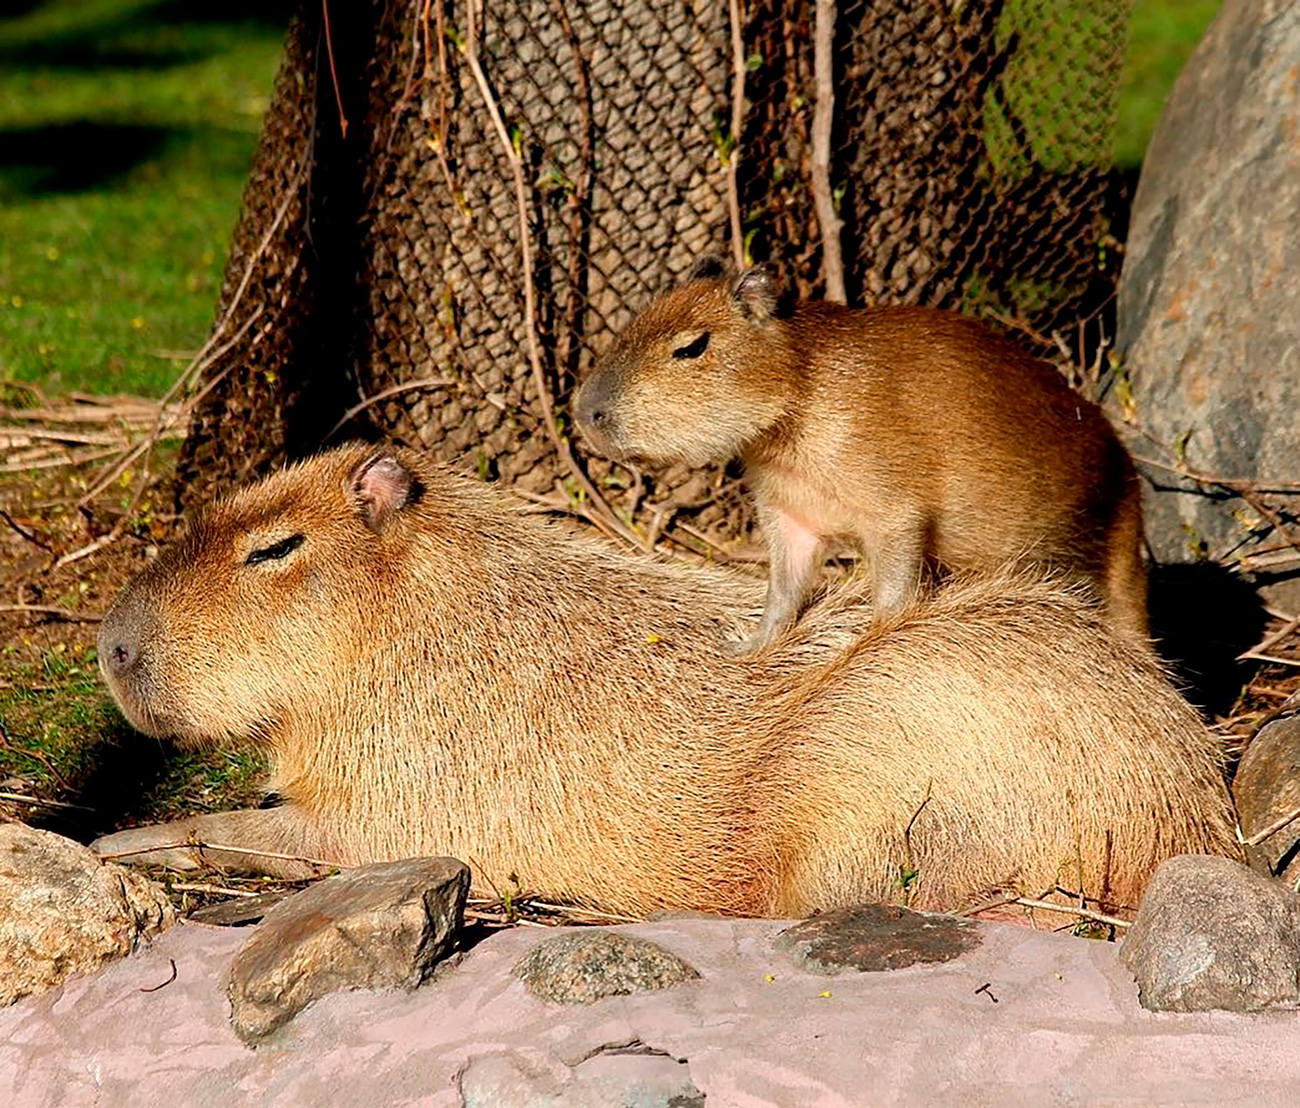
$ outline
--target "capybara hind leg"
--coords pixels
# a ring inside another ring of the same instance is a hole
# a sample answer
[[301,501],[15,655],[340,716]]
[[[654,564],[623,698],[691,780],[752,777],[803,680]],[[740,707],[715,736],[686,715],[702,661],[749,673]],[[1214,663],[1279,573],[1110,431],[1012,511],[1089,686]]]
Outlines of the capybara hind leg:
[[294,880],[319,875],[324,867],[312,863],[333,861],[296,808],[286,806],[274,808],[238,810],[199,816],[112,833],[93,841],[92,848],[102,858],[130,864],[158,865],[183,871],[213,866],[232,872],[266,874],[277,878]]

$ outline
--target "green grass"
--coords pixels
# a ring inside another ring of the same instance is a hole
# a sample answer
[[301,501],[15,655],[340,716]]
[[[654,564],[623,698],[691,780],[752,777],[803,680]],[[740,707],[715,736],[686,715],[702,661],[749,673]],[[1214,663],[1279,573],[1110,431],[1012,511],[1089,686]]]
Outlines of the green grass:
[[287,16],[283,3],[205,5],[185,0],[48,0],[0,23],[0,375],[36,382],[53,391],[162,393],[178,372],[177,362],[161,354],[196,350],[210,328],[225,252],[280,53]]
[[1129,46],[1121,85],[1115,159],[1121,168],[1131,169],[1140,166],[1145,149],[1166,100],[1181,69],[1221,7],[1221,0],[1136,0],[1131,17]]

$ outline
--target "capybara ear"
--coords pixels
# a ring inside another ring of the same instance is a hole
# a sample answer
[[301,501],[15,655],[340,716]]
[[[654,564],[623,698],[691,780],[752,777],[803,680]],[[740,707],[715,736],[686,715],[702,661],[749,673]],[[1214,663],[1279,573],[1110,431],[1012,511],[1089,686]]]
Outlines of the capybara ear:
[[721,279],[729,274],[729,267],[724,259],[714,254],[706,254],[699,257],[691,267],[686,276],[686,281]]
[[744,270],[738,277],[733,288],[733,297],[739,310],[744,317],[762,321],[772,316],[776,310],[778,299],[778,292],[775,279],[766,268],[759,266]]
[[396,513],[418,499],[422,488],[417,478],[390,451],[384,450],[370,455],[353,470],[350,480],[350,488],[355,499],[358,514],[372,531],[380,533],[387,527]]

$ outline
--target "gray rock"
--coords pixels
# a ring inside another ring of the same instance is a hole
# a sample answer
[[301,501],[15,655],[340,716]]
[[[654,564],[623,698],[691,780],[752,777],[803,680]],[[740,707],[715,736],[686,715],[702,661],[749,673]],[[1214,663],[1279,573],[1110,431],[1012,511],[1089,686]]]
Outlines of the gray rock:
[[647,940],[630,937],[609,929],[592,930],[555,937],[539,944],[517,962],[513,971],[535,995],[549,1001],[567,1004],[589,1004],[606,997],[667,988],[700,977],[696,970],[672,953]]
[[1300,898],[1280,881],[1259,875],[1231,859],[1207,856],[1181,855],[1163,862],[1155,871],[1119,955],[1137,979],[1140,1004],[1150,1010],[1195,1011],[1214,1009],[1241,1011],[1296,1007],[1300,1002]]
[[790,952],[798,964],[812,972],[834,975],[846,971],[880,971],[904,968],[919,963],[946,962],[978,947],[982,938],[977,924],[970,921],[921,913],[895,906],[872,904],[826,912],[782,931],[775,940],[776,947]]
[[[1300,708],[1298,704],[1297,714],[1278,719],[1264,727],[1255,735],[1240,762],[1233,784],[1233,792],[1242,834],[1247,840],[1279,823],[1300,809]],[[1256,845],[1246,845],[1247,862],[1259,872],[1280,877],[1291,883],[1300,875],[1300,861],[1296,847],[1300,840],[1300,818],[1286,823]]]
[[413,987],[424,980],[450,948],[460,928],[470,880],[468,868],[452,858],[418,858],[366,866],[325,879],[272,907],[234,959],[229,990],[234,1030],[251,1046],[320,997],[343,989]]
[[[1300,452],[1300,152],[1300,88],[1294,77],[1300,58],[1300,6],[1289,0],[1228,0],[1177,81],[1148,149],[1135,199],[1118,294],[1118,343],[1132,391],[1132,413],[1138,425],[1172,449],[1185,440],[1187,464],[1200,472],[1233,477],[1297,481]],[[1146,530],[1160,562],[1184,562],[1225,555],[1250,535],[1259,514],[1238,498],[1212,498],[1166,471],[1150,467],[1156,490],[1148,489]],[[1120,395],[1112,388],[1107,403],[1123,409]],[[1160,453],[1148,442],[1140,443],[1144,454]],[[1299,579],[1291,583],[1290,596],[1300,595]],[[1173,451],[1158,460],[1174,462]]]
[[162,931],[175,921],[175,912],[162,886],[118,865],[102,863],[89,848],[61,836],[15,823],[0,825],[0,1007],[21,997],[57,986],[73,973],[93,973],[109,960],[131,953],[142,939]]
[[705,1108],[705,1096],[691,1081],[686,1063],[636,1041],[625,1044],[607,1044],[572,1067],[559,1065],[545,1068],[532,1064],[513,1052],[496,1053],[472,1059],[458,1078],[463,1108]]

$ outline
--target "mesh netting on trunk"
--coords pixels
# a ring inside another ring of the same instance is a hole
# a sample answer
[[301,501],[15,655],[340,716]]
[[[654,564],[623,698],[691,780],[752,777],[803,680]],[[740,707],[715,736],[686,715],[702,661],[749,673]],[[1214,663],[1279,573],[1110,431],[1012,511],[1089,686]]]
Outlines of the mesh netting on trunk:
[[[822,0],[833,16],[829,169],[817,186],[815,0],[753,0],[738,5],[684,0],[500,0],[476,5],[472,55],[468,0],[394,0],[342,5],[310,0],[294,21],[235,234],[207,368],[177,478],[186,505],[340,436],[385,434],[539,499],[582,506],[593,487],[642,543],[662,535],[701,551],[744,530],[749,522],[736,479],[722,469],[636,474],[570,448],[566,406],[573,387],[616,332],[705,252],[733,256],[736,224],[746,257],[766,262],[802,296],[825,293],[829,258],[815,195],[820,186],[837,218],[844,288],[851,303],[930,303],[1016,321],[1042,336],[1076,325],[1114,286],[1106,216],[1117,88],[1131,0],[1096,0],[1087,9],[1040,0]],[[535,306],[526,312],[523,235],[530,250]],[[742,72],[739,142],[732,132]],[[338,428],[348,410],[382,396]],[[524,175],[521,206],[512,161]],[[530,361],[530,322],[540,358]]]

